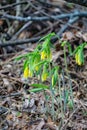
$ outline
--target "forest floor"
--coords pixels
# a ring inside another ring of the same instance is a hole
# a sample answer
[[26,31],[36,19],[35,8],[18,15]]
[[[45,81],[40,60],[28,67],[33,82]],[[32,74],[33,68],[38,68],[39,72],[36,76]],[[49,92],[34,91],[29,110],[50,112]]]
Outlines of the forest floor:
[[[87,130],[87,46],[85,46],[84,51],[84,64],[81,66],[77,65],[74,57],[70,57],[67,49],[67,59],[68,73],[70,76],[71,86],[73,97],[74,107],[70,108],[68,103],[65,111],[60,112],[60,105],[56,101],[60,94],[56,92],[54,99],[54,115],[52,115],[52,105],[51,94],[52,94],[50,90],[46,90],[45,92],[48,96],[46,101],[44,91],[32,93],[28,92],[32,88],[31,84],[36,83],[41,83],[36,77],[29,78],[26,80],[24,80],[23,75],[23,60],[15,61],[18,56],[34,51],[37,45],[37,40],[33,42],[27,42],[27,44],[23,44],[22,42],[32,38],[36,38],[38,39],[52,32],[60,35],[60,40],[67,41],[71,44],[73,49],[74,49],[81,44],[87,41],[87,18],[83,17],[78,19],[75,23],[71,24],[69,23],[68,27],[63,31],[63,27],[64,28],[68,22],[68,18],[56,20],[51,20],[49,19],[45,21],[29,21],[25,22],[15,20],[11,20],[8,18],[0,19],[0,31],[1,29],[0,38],[1,36],[0,43],[0,130]],[[51,15],[63,14],[73,12],[77,9],[81,11],[86,11],[87,9],[78,5],[71,4],[66,6],[62,5],[58,7],[50,5],[48,6],[39,2],[31,0],[29,4],[23,3],[25,4],[20,4],[11,8],[5,8],[1,10],[1,15],[5,13],[8,14],[13,15],[17,14],[25,17],[30,16],[34,17],[37,16],[47,16],[51,17]],[[63,81],[61,81],[61,90],[63,91],[65,85],[68,91],[70,87],[69,81],[65,70],[65,65],[64,58],[63,49],[59,40],[55,40],[57,41],[53,43],[55,47],[54,51],[53,49],[52,61],[54,64],[59,66],[64,69],[64,75],[61,75]],[[7,5],[14,4],[5,1],[0,3],[1,7],[5,7]],[[16,45],[13,46],[11,45],[4,46],[6,41],[6,44],[13,43],[13,45],[16,40]],[[48,79],[45,83],[48,86],[51,81]],[[20,45],[17,45],[19,40],[21,40]],[[50,4],[54,4],[51,1]],[[56,85],[56,89],[59,87]],[[23,28],[26,26],[25,30]],[[20,9],[19,11],[18,13],[18,9]]]

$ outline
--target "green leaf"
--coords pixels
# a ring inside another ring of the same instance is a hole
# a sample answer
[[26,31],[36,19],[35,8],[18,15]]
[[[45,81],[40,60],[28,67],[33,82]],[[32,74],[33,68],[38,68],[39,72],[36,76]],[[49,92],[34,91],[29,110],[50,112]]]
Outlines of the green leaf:
[[42,60],[44,61],[41,61],[38,63],[34,65],[34,67],[45,64],[45,63],[49,63],[48,62],[47,60]]
[[39,88],[48,89],[49,87],[49,86],[42,84],[31,84],[31,86]]
[[67,46],[68,46],[69,54],[72,55],[72,48],[70,43],[68,43]]
[[81,54],[79,54],[81,63],[84,64],[84,59],[83,48],[82,50],[81,48],[79,53]]
[[39,42],[48,38],[51,39],[54,35],[55,37],[55,33],[53,33],[55,32],[51,33],[43,37],[39,40]]
[[77,47],[76,48],[73,52],[72,54],[73,56],[76,52],[77,54],[77,51],[80,49],[85,49],[83,48],[87,45],[86,41],[85,43],[83,43]]
[[18,111],[16,114],[16,115],[18,118],[21,114],[22,113]]
[[14,59],[17,61],[23,58],[25,58],[30,55],[32,54],[28,53],[26,54],[24,54],[17,57]]
[[87,44],[85,41],[82,45],[83,50],[84,48]]
[[25,70],[25,69],[28,64],[28,60],[25,60],[24,63],[23,70]]
[[27,90],[30,92],[37,92],[42,91],[47,89],[39,88],[34,88],[36,89]]
[[55,86],[58,80],[58,72],[59,68],[60,67],[56,66],[53,68],[53,72],[52,81],[52,86]]
[[61,45],[63,48],[67,43],[67,41],[63,41]]
[[69,100],[68,103],[68,107],[71,109],[73,109],[74,105],[72,100]]
[[67,3],[67,7],[72,8],[74,7],[74,4],[72,3]]
[[66,97],[64,98],[66,98],[66,102],[68,102],[69,98],[69,91],[67,89],[65,92]]
[[31,84],[31,86],[39,88],[48,89],[49,87],[49,86],[42,84]]
[[76,47],[76,48],[72,53],[72,55],[75,55],[78,51],[80,48],[80,46]]
[[82,112],[84,116],[87,116],[87,112],[85,111]]
[[58,78],[58,72],[55,72],[53,76],[52,77],[52,86],[55,86],[57,82]]

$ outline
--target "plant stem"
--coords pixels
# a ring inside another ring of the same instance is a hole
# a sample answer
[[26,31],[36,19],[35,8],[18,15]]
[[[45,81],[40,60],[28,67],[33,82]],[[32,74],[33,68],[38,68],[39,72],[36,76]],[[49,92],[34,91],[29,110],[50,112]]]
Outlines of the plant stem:
[[66,53],[66,49],[64,45],[64,58],[66,70],[67,70],[67,62]]

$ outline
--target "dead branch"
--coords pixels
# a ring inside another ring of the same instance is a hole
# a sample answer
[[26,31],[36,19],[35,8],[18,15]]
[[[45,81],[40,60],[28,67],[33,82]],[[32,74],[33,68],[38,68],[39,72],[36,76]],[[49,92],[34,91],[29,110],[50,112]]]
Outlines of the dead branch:
[[12,20],[17,20],[22,22],[33,21],[42,21],[51,20],[55,20],[67,18],[79,16],[80,17],[87,17],[87,11],[81,11],[83,12],[78,11],[74,11],[76,12],[64,14],[56,15],[52,15],[49,17],[50,16],[37,17],[39,16],[30,17],[32,16],[25,17],[15,16],[3,13],[5,14],[2,14],[1,12],[0,17],[1,19],[5,19],[4,18]]
[[0,7],[0,10],[13,8],[14,7],[21,4],[27,4],[29,2],[25,1],[21,1],[23,2],[14,3],[9,5],[7,5]]

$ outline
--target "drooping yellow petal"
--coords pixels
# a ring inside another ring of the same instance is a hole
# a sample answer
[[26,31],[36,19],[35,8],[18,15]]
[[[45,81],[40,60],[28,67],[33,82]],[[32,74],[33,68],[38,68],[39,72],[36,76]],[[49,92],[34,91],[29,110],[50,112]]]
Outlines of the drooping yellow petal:
[[33,76],[32,70],[31,72],[29,68],[28,72],[28,76],[31,77]]
[[82,65],[83,64],[80,56],[80,52],[78,51],[75,55],[75,59],[77,64],[80,65]]
[[36,72],[37,70],[38,72],[39,68],[38,64],[35,68]]
[[41,54],[41,59],[44,60],[47,56],[46,52],[44,51],[42,51]]
[[24,70],[24,78],[28,78],[29,74],[29,70],[27,66]]
[[78,65],[82,65],[82,63],[79,57],[78,59]]
[[47,80],[48,74],[49,73],[43,73],[41,78],[42,80],[42,82]]
[[76,63],[78,64],[78,53],[76,53],[75,56]]

